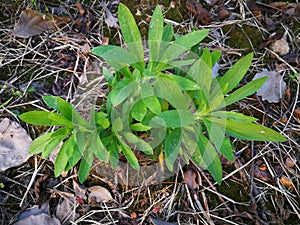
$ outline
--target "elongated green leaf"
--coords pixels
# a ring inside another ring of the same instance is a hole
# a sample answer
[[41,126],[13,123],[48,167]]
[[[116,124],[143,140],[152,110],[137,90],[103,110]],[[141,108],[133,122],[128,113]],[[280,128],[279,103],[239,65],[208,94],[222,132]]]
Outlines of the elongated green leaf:
[[138,170],[140,169],[138,161],[134,153],[130,148],[122,139],[122,137],[118,136],[117,136],[123,153],[131,166],[135,169]]
[[203,121],[207,129],[209,137],[209,140],[213,143],[215,148],[229,160],[231,160],[231,162],[234,158],[233,149],[231,145],[229,140],[225,137],[225,124],[220,124],[214,123],[205,119]]
[[168,23],[170,24],[167,24],[164,28],[162,39],[163,42],[170,42],[172,39],[174,35],[174,32],[172,24]]
[[155,96],[165,100],[173,106],[174,108],[179,109],[188,109],[191,104],[192,104],[192,100],[190,98],[187,93],[183,92],[182,91],[175,81],[170,80],[166,78],[161,77],[157,77],[153,83]]
[[124,4],[120,3],[118,9],[118,16],[120,27],[126,43],[130,52],[134,55],[136,56],[137,62],[139,62],[142,68],[143,66],[144,68],[144,52],[141,38],[139,30],[137,25],[131,12],[130,11]]
[[192,158],[196,163],[202,167],[207,169],[218,184],[221,184],[222,180],[222,168],[220,160],[213,146],[205,136],[201,133],[199,135],[198,148],[197,150]]
[[170,171],[174,171],[173,170],[174,163],[179,153],[179,152],[181,145],[181,129],[177,128],[168,136],[165,142],[164,150],[165,156],[166,165]]
[[132,117],[136,120],[138,121],[142,121],[144,118],[147,112],[147,108],[143,101],[144,100],[141,100],[137,102],[133,105],[131,112]]
[[215,64],[219,59],[221,56],[222,52],[219,50],[215,50],[217,51],[213,51],[211,54],[212,65],[216,65]]
[[119,152],[117,142],[117,140],[115,140],[111,142],[108,146],[109,147],[107,147],[110,154],[109,156],[110,156],[109,160],[110,164],[112,167],[113,168],[115,168],[117,165],[119,161]]
[[164,74],[163,77],[165,77],[171,80],[175,81],[182,90],[199,90],[200,88],[197,83],[194,82],[184,77],[179,76],[170,74]]
[[252,59],[253,57],[253,53],[250,53],[241,59],[231,67],[219,81],[219,85],[220,85],[223,91],[223,94],[225,94],[229,92],[234,88],[237,86],[248,70],[251,64]]
[[159,56],[160,44],[162,40],[164,28],[163,23],[164,20],[161,8],[159,5],[157,5],[152,16],[149,27],[148,39],[149,51],[149,63],[148,67],[151,71],[152,66],[159,60]]
[[222,125],[226,124],[226,134],[230,135],[237,138],[244,140],[253,140],[262,141],[279,142],[283,142],[287,140],[284,136],[273,130],[263,126],[257,124],[249,123],[237,122],[232,120],[222,119],[212,117],[207,119],[215,123],[221,124]]
[[157,127],[164,126],[168,127],[175,128],[183,127],[189,125],[194,122],[194,116],[190,111],[186,110],[168,110],[170,111],[165,111],[160,113],[153,117],[149,124],[152,127]]
[[257,91],[265,82],[268,78],[269,77],[263,77],[259,79],[257,79],[252,81],[246,85],[238,89],[232,93],[227,97],[224,99],[225,103],[226,106],[238,101],[244,98],[245,97],[250,95]]
[[253,117],[243,115],[242,113],[233,112],[223,111],[216,111],[211,113],[211,116],[216,117],[218,117],[224,119],[229,119],[238,122],[243,122],[248,123],[255,122],[257,119]]
[[72,122],[71,122],[63,116],[60,114],[55,113],[51,112],[41,111],[29,111],[31,112],[27,112],[20,115],[19,118],[25,122],[36,125],[51,126],[65,126],[72,127]]
[[120,104],[133,93],[137,90],[138,86],[138,85],[137,81],[133,81],[125,86],[125,87],[120,90],[114,90],[115,92],[115,94],[111,96],[111,101],[114,106],[116,106]]
[[134,131],[138,131],[141,132],[150,130],[151,127],[145,125],[141,123],[134,123],[136,124],[132,124],[130,125],[130,129]]
[[151,97],[147,97],[143,99],[144,103],[147,107],[152,113],[157,114],[161,112],[161,105],[157,97],[153,96],[149,96]]
[[79,161],[80,160],[82,156],[82,152],[79,149],[76,140],[76,135],[74,131],[74,135],[73,135],[67,140],[68,142],[70,138],[71,140],[69,141],[73,143],[73,147],[68,148],[66,149],[66,153],[69,158],[67,166],[65,167],[65,171],[67,171],[74,167]]
[[146,154],[150,154],[149,155],[153,154],[153,150],[151,146],[146,142],[140,138],[133,134],[129,132],[122,132],[122,134],[128,142],[129,142],[135,145],[138,149]]
[[205,47],[202,57],[196,60],[196,61],[190,68],[187,74],[194,79],[194,80],[199,86],[203,91],[206,96],[209,96],[210,86],[211,88],[212,76],[212,65],[211,58],[209,50]]
[[69,120],[72,121],[73,125],[81,125],[87,127],[89,127],[89,125],[86,120],[81,117],[80,115],[74,108],[70,103],[59,97],[55,96],[43,96],[43,99],[46,104],[50,107],[56,110],[61,113],[62,113],[63,116]]
[[77,146],[76,142],[75,141],[75,135],[73,134],[68,138],[70,139],[66,140],[60,149],[57,155],[54,166],[54,171],[55,177],[57,177],[64,172],[67,171],[66,168],[68,164],[69,160],[69,158],[73,155],[73,151]]
[[117,71],[129,64],[130,65],[140,70],[143,70],[143,68],[139,62],[133,54],[125,49],[118,46],[106,45],[102,46],[99,46],[92,49],[92,53],[103,58],[108,62],[110,62],[110,66],[114,67]]
[[207,35],[208,34],[208,30],[206,29],[202,30],[198,30],[183,36],[179,38],[169,45],[164,54],[161,60],[161,61],[165,61],[166,59],[166,62],[170,61],[178,56],[188,50],[193,46],[197,44],[203,40]]
[[119,132],[123,130],[123,122],[121,118],[119,117],[117,118],[113,121],[112,122],[112,128],[115,133]]
[[78,178],[80,183],[83,183],[86,179],[90,171],[94,157],[94,153],[91,151],[86,151],[86,152],[83,157],[81,161],[78,173]]
[[58,146],[63,139],[73,130],[69,128],[62,128],[53,132],[47,133],[35,139],[32,143],[29,150],[30,154],[35,154],[42,153],[42,157],[45,158],[51,153],[54,148]]
[[97,158],[104,162],[107,162],[109,159],[109,153],[103,144],[100,138],[96,129],[95,130],[92,134],[91,134],[89,139],[87,140],[91,143],[89,143],[89,148],[86,150],[94,152]]

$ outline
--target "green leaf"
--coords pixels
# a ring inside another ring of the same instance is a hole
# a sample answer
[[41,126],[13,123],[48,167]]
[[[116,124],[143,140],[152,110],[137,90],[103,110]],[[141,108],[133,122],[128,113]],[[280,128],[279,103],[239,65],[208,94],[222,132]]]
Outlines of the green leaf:
[[123,137],[117,136],[121,147],[124,154],[129,163],[134,169],[138,170],[140,169],[138,161],[134,153],[130,148],[122,139],[122,138]]
[[81,161],[78,173],[78,178],[80,183],[83,183],[86,179],[90,171],[94,157],[94,153],[91,151],[86,151],[86,152],[83,157]]
[[123,130],[123,122],[121,118],[119,117],[113,121],[112,122],[112,128],[115,133],[119,132]]
[[183,127],[189,125],[194,122],[194,116],[190,111],[186,110],[168,110],[170,111],[165,111],[160,113],[153,117],[149,124],[149,126],[154,127],[166,126],[167,127],[176,128]]
[[210,86],[211,88],[212,76],[212,65],[211,58],[209,50],[205,48],[201,58],[197,59],[195,63],[189,69],[187,74],[194,79],[194,80],[204,92],[206,96],[209,96]]
[[222,180],[222,168],[220,160],[213,146],[205,136],[201,133],[199,133],[198,149],[195,152],[195,153],[192,158],[194,162],[203,168],[207,168],[210,173],[214,179],[219,184],[221,184]]
[[279,142],[283,142],[288,140],[284,137],[284,136],[273,130],[263,126],[257,124],[241,122],[237,122],[232,120],[222,119],[212,117],[210,118],[206,118],[208,119],[212,122],[217,123],[222,125],[226,125],[226,134],[243,140],[251,140],[262,141]]
[[172,24],[168,23],[170,24],[167,24],[164,28],[162,39],[163,42],[170,42],[172,39],[174,35],[174,32]]
[[152,113],[157,114],[161,112],[161,105],[157,97],[153,96],[149,96],[151,97],[147,97],[143,99],[143,100],[144,103],[147,107]]
[[[183,53],[188,50],[193,46],[197,44],[203,40],[207,35],[208,33],[208,29],[204,29],[202,30],[194,31],[194,32],[187,34],[179,38],[169,45],[164,54],[161,60],[161,62],[166,62],[170,61]],[[156,71],[160,70],[159,65],[158,65],[156,69]]]
[[29,151],[30,154],[35,154],[42,153],[42,157],[45,158],[54,150],[54,148],[58,146],[66,137],[72,130],[73,129],[67,128],[62,128],[53,132],[47,133],[35,139],[31,144]]
[[141,132],[150,130],[151,127],[145,125],[141,123],[134,123],[136,124],[132,124],[130,125],[130,129],[134,131],[138,131]]
[[133,134],[129,132],[122,132],[122,134],[128,142],[129,142],[135,145],[138,149],[146,154],[151,155],[153,154],[153,150],[151,146],[146,142],[140,138]]
[[250,53],[241,59],[230,68],[225,74],[225,75],[220,78],[219,83],[223,91],[223,94],[225,94],[229,92],[237,86],[248,70],[251,64],[251,62],[253,57],[253,53]]
[[229,119],[238,122],[244,122],[248,123],[255,122],[257,119],[253,117],[243,115],[242,113],[233,112],[223,111],[216,111],[211,113],[211,116],[216,117],[218,117],[224,119]]
[[68,163],[68,164],[65,169],[65,171],[67,171],[74,167],[79,161],[81,159],[82,153],[79,149],[76,140],[76,136],[74,131],[74,135],[73,135],[66,141],[70,141],[69,140],[73,143],[73,146],[69,148],[66,149],[66,153],[69,158]]
[[164,149],[166,165],[170,171],[173,171],[174,162],[176,161],[177,156],[178,156],[181,144],[181,129],[177,128],[178,129],[173,130],[171,134],[166,138]]
[[163,24],[164,20],[161,8],[159,5],[157,5],[152,16],[149,27],[148,39],[149,51],[149,63],[148,67],[151,71],[153,64],[159,60],[159,55],[160,45],[163,35],[164,28]]
[[268,78],[267,76],[252,81],[246,85],[238,89],[232,93],[227,97],[224,99],[225,103],[226,106],[238,101],[244,98],[245,97],[250,95],[257,91],[265,82]]
[[130,11],[124,4],[120,3],[118,9],[118,17],[121,30],[126,43],[131,54],[135,55],[138,63],[139,62],[142,68],[143,66],[144,68],[144,52],[141,38],[138,26],[137,25],[131,12]]
[[184,77],[178,76],[179,75],[167,74],[163,74],[163,77],[165,77],[173,81],[175,81],[182,90],[199,90],[200,88],[197,83],[194,82]]
[[55,96],[43,96],[43,99],[46,104],[50,107],[58,111],[59,112],[66,118],[70,121],[72,121],[73,125],[79,125],[87,127],[89,127],[89,125],[85,119],[81,117],[81,116],[74,108],[70,103],[66,101],[59,97]]
[[177,85],[177,83],[173,81],[166,78],[161,77],[157,77],[153,83],[155,96],[165,100],[173,106],[174,108],[179,109],[188,109],[191,104],[192,104],[192,101],[186,92],[182,92],[181,88]]
[[113,105],[116,106],[120,104],[133,93],[137,91],[138,85],[137,81],[133,81],[125,86],[125,87],[120,90],[116,91],[116,93],[110,98],[112,98],[111,100]]
[[203,121],[205,125],[206,126],[210,141],[213,143],[215,148],[229,160],[234,160],[234,156],[232,147],[229,140],[225,137],[225,125],[214,123],[205,119]]
[[110,67],[111,65],[114,69],[118,71],[129,64],[130,65],[140,70],[143,70],[143,67],[132,53],[128,51],[124,48],[118,46],[106,45],[102,45],[104,46],[99,46],[92,49],[92,53],[103,58],[108,62],[110,62]]
[[97,158],[104,162],[107,162],[109,159],[109,154],[102,142],[97,132],[97,130],[96,129],[93,133],[88,136],[89,137],[87,140],[89,145],[88,146],[87,151],[91,151],[94,152]]
[[112,168],[115,168],[116,167],[119,161],[119,153],[118,149],[117,140],[114,140],[111,144],[107,145],[109,146],[107,147],[110,154],[110,159],[109,157],[110,166],[111,164]]
[[64,172],[67,171],[66,168],[68,164],[69,160],[69,156],[70,158],[73,154],[73,150],[77,147],[77,145],[75,141],[75,135],[73,134],[68,138],[70,139],[66,140],[60,149],[57,155],[54,166],[54,171],[55,177],[57,177]]
[[147,108],[143,101],[144,100],[141,100],[137,102],[133,105],[131,112],[132,117],[136,120],[138,121],[142,121],[145,116],[147,112]]
[[222,52],[219,50],[215,50],[217,51],[213,51],[211,54],[212,65],[216,65],[214,64],[217,63],[217,62],[221,56]]
[[71,122],[63,116],[60,114],[55,113],[51,112],[41,111],[29,111],[31,112],[27,112],[20,115],[19,118],[25,122],[36,125],[49,126],[65,126],[72,127],[72,122]]

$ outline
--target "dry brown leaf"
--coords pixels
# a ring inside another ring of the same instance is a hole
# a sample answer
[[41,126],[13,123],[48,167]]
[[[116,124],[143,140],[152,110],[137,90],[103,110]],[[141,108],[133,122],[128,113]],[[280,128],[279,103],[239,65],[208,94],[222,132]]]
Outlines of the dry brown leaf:
[[110,192],[105,188],[100,186],[93,186],[89,188],[88,189],[90,193],[88,199],[89,204],[94,205],[96,205],[102,202],[106,202],[111,200],[113,199]]
[[118,22],[118,19],[112,15],[112,14],[108,8],[107,7],[106,3],[103,0],[101,3],[101,6],[105,9],[106,15],[105,23],[110,27],[120,28],[119,27],[119,26],[117,22]]
[[277,40],[270,45],[270,49],[276,53],[280,55],[284,55],[288,54],[290,50],[289,45],[286,40],[282,39],[278,39],[280,40]]
[[197,19],[201,24],[205,25],[209,24],[212,20],[212,18],[210,12],[204,8],[203,7],[200,3],[194,0],[187,0],[186,2],[186,6],[187,10],[189,10]]
[[41,225],[39,224],[48,225],[59,225],[61,224],[59,220],[56,218],[49,215],[49,204],[47,203],[43,203],[40,208],[38,205],[37,205],[21,213],[18,220],[14,225]]
[[292,182],[289,178],[284,175],[280,178],[281,183],[287,188],[290,189],[292,189],[293,191],[294,187],[294,186]]
[[56,28],[58,26],[63,23],[67,23],[71,19],[67,17],[60,17],[53,15],[48,14],[42,15],[41,15],[36,11],[28,8],[23,11],[22,11],[20,16],[19,21],[15,26],[13,31],[12,34],[18,37],[26,38],[43,33],[45,31]]
[[37,11],[30,9],[26,9],[21,13],[19,21],[15,26],[12,34],[18,37],[27,38],[36,35],[40,34],[47,30],[55,28],[55,24],[53,20],[46,19],[46,18],[40,15]]
[[73,188],[76,195],[77,196],[82,199],[85,200],[86,200],[86,196],[87,188],[81,187],[73,178]]
[[275,103],[279,102],[282,97],[283,99],[283,97],[285,93],[286,84],[282,79],[281,75],[278,72],[274,71],[264,71],[260,73],[258,73],[254,76],[253,80],[261,78],[267,76],[268,78],[261,88],[257,91],[257,95],[262,97],[263,100],[266,100],[271,103]]
[[291,168],[295,166],[295,161],[289,157],[287,159],[286,157],[285,165],[289,168]]
[[198,174],[196,173],[197,172],[191,169],[187,169],[184,173],[184,183],[187,184],[188,187],[194,190],[195,188],[196,190],[199,186],[199,185],[196,180],[197,180],[197,178]]
[[32,140],[25,130],[21,126],[21,125],[8,119],[9,118],[4,118],[0,124],[0,171],[3,171],[9,168],[13,167],[18,166],[27,161],[30,156],[29,152],[29,148],[32,142]]
[[62,223],[63,224],[69,224],[71,220],[72,221],[75,221],[80,215],[77,213],[76,212],[77,203],[75,198],[71,198],[64,196],[62,196],[60,200],[60,202],[57,206],[55,213],[55,215]]

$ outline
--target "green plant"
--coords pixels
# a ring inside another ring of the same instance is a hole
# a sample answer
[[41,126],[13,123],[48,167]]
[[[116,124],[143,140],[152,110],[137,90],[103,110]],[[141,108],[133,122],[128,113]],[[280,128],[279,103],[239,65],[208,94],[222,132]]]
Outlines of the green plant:
[[[126,43],[126,48],[115,46],[100,46],[93,49],[92,53],[105,59],[115,69],[114,74],[103,67],[103,73],[111,90],[108,96],[106,108],[98,113],[92,107],[90,121],[85,121],[69,103],[58,97],[48,96],[43,97],[45,103],[60,113],[37,111],[25,113],[19,116],[23,121],[33,124],[48,126],[56,125],[64,127],[53,132],[45,134],[34,140],[30,148],[30,154],[42,153],[42,157],[47,157],[54,148],[61,142],[65,140],[57,156],[55,164],[55,177],[72,168],[81,159],[78,175],[81,182],[85,180],[90,170],[94,156],[105,162],[109,161],[113,168],[118,164],[119,153],[123,153],[131,166],[138,170],[140,166],[137,158],[131,146],[147,154],[151,155],[156,151],[163,153],[168,170],[173,170],[173,166],[179,155],[187,163],[191,160],[209,171],[214,179],[220,184],[222,179],[222,169],[218,151],[231,161],[235,158],[229,136],[246,140],[271,141],[286,141],[285,137],[270,129],[255,123],[256,119],[239,113],[225,111],[225,107],[253,93],[262,86],[267,77],[255,80],[242,87],[235,90],[250,66],[253,55],[249,54],[237,62],[222,76],[212,77],[212,67],[217,61],[221,55],[220,51],[211,52],[206,48],[201,50],[199,55],[191,54],[190,49],[198,45],[208,35],[208,30],[199,30],[174,39],[173,27],[169,24],[165,26],[161,9],[158,5],[153,14],[149,27],[148,45],[149,51],[149,60],[145,59],[143,45],[139,30],[129,9],[125,5],[119,4],[119,21],[122,33]],[[138,136],[139,131],[153,137],[153,141],[147,142]]]

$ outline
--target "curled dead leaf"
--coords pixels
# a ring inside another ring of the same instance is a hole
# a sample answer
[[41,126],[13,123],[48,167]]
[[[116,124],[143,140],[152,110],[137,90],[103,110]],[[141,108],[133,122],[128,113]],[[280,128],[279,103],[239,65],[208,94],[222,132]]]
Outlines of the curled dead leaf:
[[289,168],[291,168],[295,166],[295,160],[294,160],[289,157],[287,159],[286,157],[285,165]]
[[113,199],[110,193],[106,188],[99,186],[93,186],[89,188],[88,189],[88,190],[90,193],[88,197],[88,200],[89,204],[93,205],[97,205],[102,202],[106,202],[112,200],[114,200]]
[[28,8],[21,12],[20,16],[19,21],[15,26],[13,31],[12,34],[18,37],[24,38],[28,38],[42,33],[45,31],[56,28],[56,27],[62,23],[66,23],[66,22],[70,21],[70,19],[66,17],[60,17],[48,14],[43,15],[39,14],[40,13],[35,10],[33,10]]
[[25,130],[18,123],[14,122],[7,118],[4,118],[0,123],[0,171],[3,171],[9,168],[13,167],[18,166],[27,161],[30,156],[29,153],[29,148],[32,142],[32,140]]
[[197,19],[201,24],[205,25],[209,24],[212,20],[212,18],[210,12],[203,7],[202,4],[197,1],[193,0],[187,0],[186,2],[186,6],[187,10],[191,12]]
[[198,182],[197,181],[198,177],[198,173],[194,170],[189,168],[184,172],[184,183],[188,185],[187,186],[193,190],[197,189],[199,186]]
[[280,55],[284,55],[288,54],[290,50],[289,45],[286,40],[282,39],[278,39],[280,40],[277,40],[270,45],[270,49],[276,53]]
[[282,175],[281,179],[280,177],[280,182],[287,188],[293,190],[294,190],[294,186],[291,180],[289,179],[291,178],[289,178],[284,175]]
[[267,80],[257,92],[257,95],[262,97],[263,100],[266,100],[271,103],[276,103],[280,101],[283,97],[285,93],[286,85],[281,76],[278,72],[274,71],[264,71],[260,73],[258,73],[254,76],[253,80],[261,78],[267,76],[268,78]]

